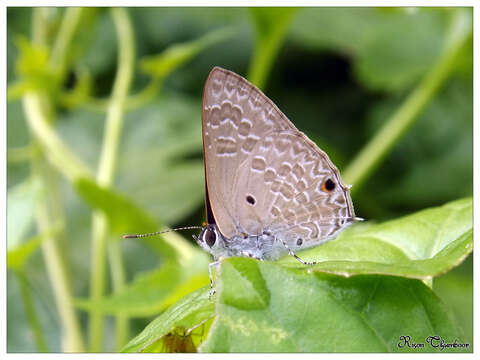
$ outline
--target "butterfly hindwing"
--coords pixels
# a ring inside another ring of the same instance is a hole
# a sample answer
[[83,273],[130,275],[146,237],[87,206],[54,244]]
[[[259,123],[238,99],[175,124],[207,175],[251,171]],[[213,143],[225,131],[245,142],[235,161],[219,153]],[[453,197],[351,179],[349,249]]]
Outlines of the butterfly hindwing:
[[[267,134],[255,149],[254,153],[238,170],[237,180],[234,184],[235,197],[232,206],[236,211],[241,227],[248,233],[260,233],[266,229],[277,234],[293,248],[304,248],[316,245],[333,236],[351,222],[353,210],[348,189],[340,180],[339,173],[326,154],[301,133],[288,130]],[[324,187],[328,180],[329,188]]]

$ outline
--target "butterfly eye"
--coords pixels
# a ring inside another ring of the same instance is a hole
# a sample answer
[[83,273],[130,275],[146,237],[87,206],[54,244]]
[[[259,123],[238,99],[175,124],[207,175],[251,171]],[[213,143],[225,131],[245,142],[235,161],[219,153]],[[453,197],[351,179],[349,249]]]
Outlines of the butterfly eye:
[[322,185],[322,190],[326,192],[330,192],[334,190],[335,188],[335,184],[329,177]]
[[207,229],[204,234],[203,238],[209,247],[211,247],[215,244],[217,237],[215,230]]

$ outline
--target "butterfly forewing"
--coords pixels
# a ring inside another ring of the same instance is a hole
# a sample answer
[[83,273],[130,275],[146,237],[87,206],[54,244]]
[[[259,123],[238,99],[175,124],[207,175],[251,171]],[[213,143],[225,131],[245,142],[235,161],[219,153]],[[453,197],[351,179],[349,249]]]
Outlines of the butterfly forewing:
[[252,156],[253,149],[261,138],[269,132],[295,128],[270,100],[263,95],[258,89],[241,77],[229,71],[216,67],[211,72],[206,82],[203,96],[202,119],[206,179],[209,192],[211,206],[217,225],[224,236],[230,237],[235,233],[237,226],[235,221],[236,217],[232,206],[233,188],[239,166],[248,158]]

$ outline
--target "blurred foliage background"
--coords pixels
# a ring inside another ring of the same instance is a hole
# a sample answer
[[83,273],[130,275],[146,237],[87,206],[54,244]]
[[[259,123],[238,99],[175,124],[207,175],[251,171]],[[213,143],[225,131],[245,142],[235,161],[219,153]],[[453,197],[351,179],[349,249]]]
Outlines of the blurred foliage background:
[[[195,262],[178,266],[166,247],[184,246],[180,253],[197,250],[189,241],[190,235],[173,234],[170,243],[158,239],[118,241],[122,234],[129,231],[143,233],[164,226],[200,225],[204,219],[204,187],[201,134],[201,101],[204,82],[212,66],[221,66],[247,77],[260,86],[297,127],[324,149],[342,172],[422,80],[441,56],[456,9],[368,8],[253,9],[241,8],[129,8],[116,15],[108,9],[83,8],[80,14],[67,13],[72,9],[7,8],[7,67],[8,95],[7,112],[8,262],[8,288],[7,343],[9,352],[86,350],[99,351],[119,350],[129,338],[143,329],[153,316],[187,292],[208,283],[206,255],[195,255]],[[473,194],[473,171],[472,36],[470,32],[440,85],[412,125],[352,194],[357,214],[368,220],[382,221]],[[468,340],[472,341],[472,255],[461,266],[434,281],[434,289],[452,309]],[[119,52],[118,29],[122,21],[131,21],[135,60],[123,124],[118,128],[108,126],[109,96],[115,91]],[[28,121],[29,93],[40,92],[49,99],[44,109],[54,132],[87,170],[79,170],[74,163],[62,163],[61,155],[56,166],[45,165],[45,144],[32,138],[33,123]],[[85,339],[69,348],[63,321],[68,310],[59,305],[54,283],[59,283],[49,275],[44,235],[58,234],[58,250],[65,267],[66,280],[76,304],[78,330]],[[104,132],[120,130],[109,181],[103,182],[110,192],[82,179],[98,171],[104,149]],[[107,250],[98,253],[92,240],[98,218],[90,207],[110,212],[108,242]],[[42,229],[36,204],[52,197],[60,218],[53,218],[49,227]],[[62,63],[52,64],[59,35],[68,33],[68,23],[73,27]],[[123,297],[118,297],[92,315],[92,305],[102,301],[102,294],[120,293],[126,289]],[[98,275],[106,280],[100,284],[95,303],[87,301]],[[95,273],[95,258],[109,258],[103,273]],[[146,282],[139,294],[145,302],[131,298],[134,289],[127,284],[138,284]],[[109,315],[104,325],[92,328],[92,316],[102,323],[104,314]],[[32,42],[32,36],[43,39],[43,44]]]

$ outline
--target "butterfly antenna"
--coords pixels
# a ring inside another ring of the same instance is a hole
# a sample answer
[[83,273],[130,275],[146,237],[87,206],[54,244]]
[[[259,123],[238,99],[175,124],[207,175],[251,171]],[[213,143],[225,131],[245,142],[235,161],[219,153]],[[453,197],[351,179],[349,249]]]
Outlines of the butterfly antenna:
[[154,236],[174,231],[188,230],[195,229],[203,229],[203,227],[199,226],[186,226],[188,227],[183,227],[165,230],[151,233],[141,234],[133,234],[123,235],[122,237],[123,239],[132,238],[140,238]]

